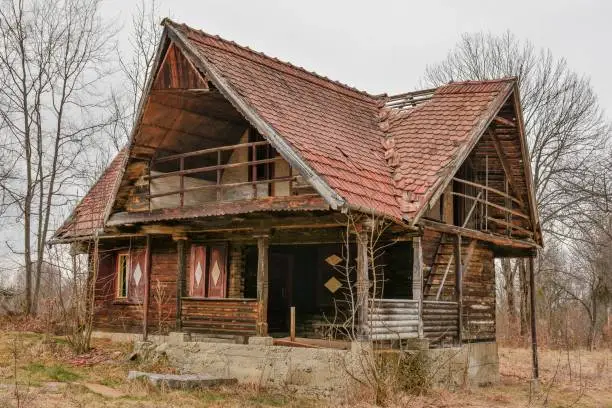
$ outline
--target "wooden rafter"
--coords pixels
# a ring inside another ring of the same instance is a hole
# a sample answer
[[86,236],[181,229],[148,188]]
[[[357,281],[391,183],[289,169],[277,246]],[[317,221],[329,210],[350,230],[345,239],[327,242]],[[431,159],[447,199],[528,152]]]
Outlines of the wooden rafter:
[[500,116],[496,116],[493,120],[495,123],[506,126],[511,127],[516,127],[516,123],[512,121],[507,119]]

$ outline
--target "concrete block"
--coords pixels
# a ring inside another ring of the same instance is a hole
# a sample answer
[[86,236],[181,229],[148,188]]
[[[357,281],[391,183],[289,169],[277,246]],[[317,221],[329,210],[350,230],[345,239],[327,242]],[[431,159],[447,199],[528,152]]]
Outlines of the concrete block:
[[248,338],[248,345],[267,346],[272,346],[273,344],[273,338],[271,337],[253,336]]
[[184,343],[185,341],[189,341],[189,335],[188,333],[178,332],[169,332],[167,336],[167,343],[171,344],[172,345],[180,345]]
[[404,340],[404,346],[406,350],[428,350],[429,348],[429,341],[426,339],[420,339],[415,338],[411,339],[408,339]]

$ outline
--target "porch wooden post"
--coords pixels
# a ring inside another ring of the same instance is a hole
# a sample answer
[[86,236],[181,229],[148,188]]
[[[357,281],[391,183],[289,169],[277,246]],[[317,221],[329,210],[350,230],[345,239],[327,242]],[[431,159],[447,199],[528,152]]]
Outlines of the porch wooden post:
[[456,237],[454,249],[455,267],[455,295],[458,306],[458,341],[460,345],[462,342],[463,316],[463,286],[462,282],[463,276],[462,250],[462,239],[461,235],[457,235]]
[[176,292],[176,331],[182,331],[182,298],[184,295],[186,268],[186,257],[185,253],[186,237],[173,237],[177,244],[177,269]]
[[356,312],[359,338],[363,339],[367,339],[368,335],[368,317],[369,285],[368,266],[369,268],[368,255],[368,233],[365,231],[359,231],[357,235],[357,297]]
[[144,288],[143,311],[143,340],[147,342],[148,334],[148,320],[150,297],[150,288],[151,266],[151,237],[148,233],[146,236],[145,263],[144,272]]
[[257,281],[257,298],[258,310],[256,330],[258,336],[267,336],[268,334],[267,312],[268,306],[268,263],[269,241],[269,235],[260,235],[255,237],[257,238],[258,258]]
[[529,271],[530,298],[531,329],[532,345],[532,373],[533,379],[536,383],[539,378],[539,370],[538,357],[537,344],[536,321],[535,291],[534,264],[534,258],[530,256],[529,261]]
[[418,334],[419,338],[423,338],[423,318],[422,314],[423,306],[423,278],[422,274],[423,268],[423,263],[422,250],[421,237],[414,237],[412,242],[413,250],[412,282],[412,290],[413,300],[417,300],[419,305],[418,308],[419,312],[418,319],[419,320],[418,327]]

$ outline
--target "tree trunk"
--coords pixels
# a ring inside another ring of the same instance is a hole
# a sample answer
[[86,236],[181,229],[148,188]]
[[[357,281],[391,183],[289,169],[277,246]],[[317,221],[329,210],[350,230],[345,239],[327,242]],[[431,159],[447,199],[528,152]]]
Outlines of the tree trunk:
[[508,316],[510,322],[514,322],[516,318],[515,292],[514,283],[514,277],[515,271],[513,267],[509,258],[503,258],[501,262],[502,268],[502,273],[505,281],[504,288],[506,296],[506,300]]

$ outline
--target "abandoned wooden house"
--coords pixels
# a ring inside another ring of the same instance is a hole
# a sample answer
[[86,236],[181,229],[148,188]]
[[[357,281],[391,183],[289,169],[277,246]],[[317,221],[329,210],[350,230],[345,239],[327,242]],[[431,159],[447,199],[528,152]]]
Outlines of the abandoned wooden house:
[[496,301],[494,259],[501,257],[533,257],[542,243],[516,78],[453,83],[438,88],[396,95],[371,95],[236,44],[166,19],[153,70],[140,104],[138,117],[128,146],[120,152],[52,239],[54,243],[69,243],[89,257],[91,279],[95,279],[94,329],[102,331],[145,333],[175,331],[247,342],[250,337],[271,337],[276,344],[308,344],[309,340],[364,338],[391,344],[406,339],[426,339],[432,345],[495,341]]

